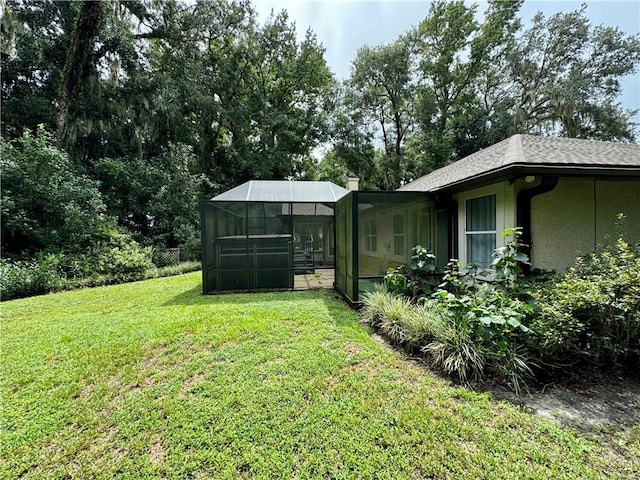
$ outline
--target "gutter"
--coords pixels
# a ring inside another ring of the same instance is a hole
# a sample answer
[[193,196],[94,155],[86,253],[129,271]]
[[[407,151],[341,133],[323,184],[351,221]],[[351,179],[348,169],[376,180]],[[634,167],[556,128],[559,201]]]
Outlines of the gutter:
[[[544,175],[539,185],[530,189],[520,191],[517,196],[516,209],[516,224],[522,228],[522,241],[525,245],[524,251],[528,256],[531,261],[532,244],[531,221],[531,206],[533,197],[552,191],[558,185],[558,177],[553,175]],[[523,265],[523,270],[525,274],[531,273],[531,265]]]
[[[532,175],[536,176],[543,175],[551,175],[575,177],[586,176],[598,176],[618,178],[640,177],[640,169],[638,165],[601,166],[554,164],[540,164],[512,163],[447,183],[438,187],[427,189],[418,189],[430,194],[445,193],[455,193],[510,179],[516,176]],[[400,191],[411,191],[414,189],[406,189]]]

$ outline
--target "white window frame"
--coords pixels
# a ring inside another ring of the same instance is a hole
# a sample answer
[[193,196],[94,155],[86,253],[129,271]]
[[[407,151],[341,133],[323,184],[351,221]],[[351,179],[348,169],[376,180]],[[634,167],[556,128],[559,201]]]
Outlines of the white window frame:
[[[464,264],[468,264],[467,253],[467,234],[496,233],[495,249],[504,245],[504,239],[501,234],[504,229],[504,223],[505,207],[504,202],[505,194],[503,185],[499,184],[495,184],[490,186],[469,191],[457,195],[456,199],[458,203],[458,256],[460,261]],[[496,198],[496,213],[495,231],[480,232],[480,231],[467,232],[466,227],[466,210],[467,200],[471,200],[495,194]]]
[[[403,211],[402,213],[393,213],[392,218],[392,254],[393,258],[406,259],[407,255],[407,228],[406,215]],[[397,234],[396,229],[396,217],[400,217],[402,226],[402,232]],[[403,253],[396,253],[396,240],[401,238]]]
[[[369,218],[364,219],[363,223],[364,228],[363,235],[363,249],[365,253],[370,256],[378,257],[378,238],[377,217],[374,215]],[[368,246],[375,246],[375,250],[373,249],[369,249]],[[373,226],[373,229],[369,228],[370,226]],[[375,229],[375,233],[371,232]],[[368,245],[368,240],[371,245]]]

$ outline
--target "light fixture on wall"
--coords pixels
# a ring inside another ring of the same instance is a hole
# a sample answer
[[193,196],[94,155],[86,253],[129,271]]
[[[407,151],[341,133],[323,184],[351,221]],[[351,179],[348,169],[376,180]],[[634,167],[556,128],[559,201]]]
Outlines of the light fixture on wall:
[[528,175],[530,176],[526,176],[524,179],[526,183],[533,183],[535,181],[536,177],[532,175]]

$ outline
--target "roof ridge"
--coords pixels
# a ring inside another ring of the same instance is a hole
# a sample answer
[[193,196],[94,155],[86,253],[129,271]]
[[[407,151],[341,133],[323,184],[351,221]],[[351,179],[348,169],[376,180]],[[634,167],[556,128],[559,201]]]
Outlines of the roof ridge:
[[249,180],[249,185],[247,191],[246,201],[249,201],[250,197],[250,194],[253,183],[253,180]]
[[504,166],[510,164],[522,162],[526,163],[526,160],[522,144],[521,134],[516,134],[505,140],[509,142],[502,159],[501,165]]

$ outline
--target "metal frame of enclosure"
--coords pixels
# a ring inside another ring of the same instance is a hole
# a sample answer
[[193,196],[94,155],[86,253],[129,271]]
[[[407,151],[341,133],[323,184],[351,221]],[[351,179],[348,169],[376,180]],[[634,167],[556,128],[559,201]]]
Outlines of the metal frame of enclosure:
[[209,200],[201,202],[202,265],[203,293],[207,294],[221,291],[279,289],[294,289],[294,275],[300,273],[312,273],[321,268],[334,268],[335,244],[334,213],[335,202],[348,192],[344,188],[325,182],[251,181]]
[[455,224],[450,217],[451,208],[439,208],[434,198],[422,192],[399,191],[385,192],[348,191],[328,182],[252,181],[235,188],[201,204],[203,294],[224,291],[294,289],[295,274],[315,272],[317,268],[332,268],[335,273],[335,288],[353,305],[362,302],[362,295],[382,282],[387,270],[410,262],[414,245],[421,245],[434,252],[442,268],[449,257],[451,238],[450,226]]
[[335,288],[352,304],[361,303],[363,294],[373,289],[377,283],[381,283],[388,270],[397,266],[410,263],[414,245],[421,245],[435,253],[442,267],[448,257],[450,240],[449,231],[450,218],[448,210],[438,208],[434,199],[423,192],[373,192],[355,191],[344,196],[335,204],[336,234],[336,251]]

